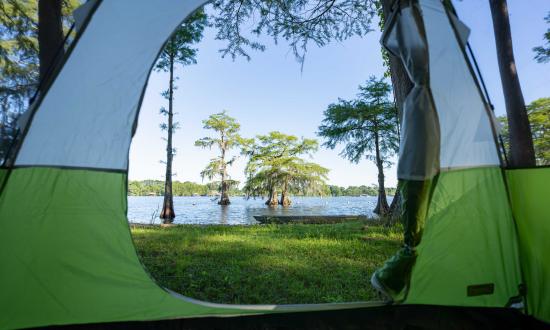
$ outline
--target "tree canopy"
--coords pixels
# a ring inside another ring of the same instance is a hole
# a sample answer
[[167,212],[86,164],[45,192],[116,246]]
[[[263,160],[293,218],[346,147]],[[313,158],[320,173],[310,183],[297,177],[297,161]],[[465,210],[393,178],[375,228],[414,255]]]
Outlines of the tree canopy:
[[[29,101],[38,86],[39,74],[38,23],[38,0],[6,0],[0,2],[0,125],[1,137],[0,146],[0,164],[2,163],[8,148],[16,131],[15,123],[18,117],[28,106]],[[62,10],[64,30],[67,31],[72,23],[71,13],[81,2],[77,0],[64,0],[62,4]]]
[[[301,156],[311,156],[318,148],[318,142],[313,139],[300,138],[273,130],[266,135],[258,135],[254,142],[245,147],[243,152],[250,157],[245,170],[247,180],[244,189],[248,196],[269,196],[266,204],[273,206],[279,204],[286,205],[290,204],[289,194],[292,192],[297,193],[310,194],[323,191],[329,170],[315,163],[305,161]],[[281,201],[277,200],[277,190],[281,191]]]
[[[214,183],[201,184],[188,181],[183,182],[173,181],[173,196],[211,196],[219,193],[218,185]],[[149,180],[135,181],[133,180],[128,182],[128,196],[163,196],[164,192],[164,181],[156,180]],[[234,195],[242,195],[242,193],[236,186],[231,188],[231,193]]]
[[371,31],[371,24],[377,12],[376,0],[321,0],[317,1],[301,0],[270,1],[256,0],[216,0],[212,3],[215,10],[213,24],[218,30],[216,39],[228,41],[227,46],[220,50],[223,56],[229,55],[234,58],[239,55],[250,59],[249,50],[264,50],[266,46],[256,39],[260,34],[266,34],[273,37],[276,43],[280,38],[286,40],[290,45],[294,54],[298,60],[303,61],[309,42],[321,47],[332,41],[342,41],[354,35],[362,36]]
[[324,114],[325,118],[319,128],[318,134],[325,139],[324,146],[330,149],[334,149],[341,144],[345,145],[339,155],[356,163],[365,158],[374,162],[378,168],[379,200],[375,211],[384,215],[389,209],[385,195],[384,178],[383,168],[391,164],[389,158],[398,151],[398,131],[397,110],[394,103],[390,99],[391,87],[383,78],[379,80],[371,76],[364,86],[359,86],[359,92],[355,100],[347,100],[339,99],[337,103],[330,104]]
[[236,159],[236,155],[227,160],[227,153],[229,150],[239,146],[245,140],[239,135],[240,125],[236,119],[227,115],[226,111],[210,115],[209,118],[203,121],[203,128],[215,131],[218,137],[205,137],[195,141],[195,146],[211,149],[214,145],[219,149],[220,153],[218,157],[212,159],[206,167],[201,173],[201,177],[211,180],[220,176],[220,189],[221,191],[219,204],[224,205],[230,204],[228,193],[229,189],[235,182],[230,179],[227,169]]
[[197,49],[191,46],[199,42],[202,38],[203,31],[207,24],[207,16],[203,10],[199,10],[190,15],[186,20],[173,34],[166,44],[155,65],[155,69],[160,71],[169,72],[170,62],[172,59],[175,64],[187,65],[196,64]]
[[[0,104],[16,107],[26,106],[26,102],[37,86],[39,66],[38,59],[38,0],[5,0],[0,3]],[[71,14],[73,10],[80,5],[80,0],[63,0],[62,5],[62,10],[64,29],[67,32],[72,22]]]
[[38,61],[37,18],[37,1],[1,1],[0,6],[0,83],[1,89],[0,94],[3,113],[9,108],[23,108],[26,101],[35,90],[38,78],[38,73],[39,65]]
[[[536,162],[538,166],[550,165],[550,98],[541,98],[534,101],[527,106],[527,110],[530,124],[533,136],[533,141],[535,152]],[[509,135],[508,122],[505,116],[502,116],[498,118],[502,126],[501,136],[502,136],[506,149],[509,150]]]
[[530,103],[527,107],[528,114],[533,136],[536,160],[538,165],[550,165],[550,98],[541,98]]
[[334,149],[341,144],[345,146],[339,154],[355,163],[364,158],[376,162],[376,149],[378,144],[380,161],[385,165],[391,165],[390,157],[398,150],[397,115],[395,106],[389,98],[391,87],[383,79],[378,80],[374,77],[370,77],[365,86],[359,86],[360,93],[357,95],[357,99],[349,101],[340,99],[334,104],[330,104],[324,113],[325,117],[319,129],[319,135],[325,138],[324,146],[330,149]]
[[159,216],[166,223],[171,223],[175,217],[173,204],[172,183],[172,168],[173,158],[176,150],[173,145],[173,133],[177,129],[179,124],[174,121],[174,112],[173,108],[174,92],[177,88],[174,81],[178,79],[174,74],[174,67],[179,64],[184,66],[196,63],[197,48],[191,47],[202,39],[202,34],[207,23],[207,19],[206,15],[202,9],[196,11],[179,26],[167,42],[156,63],[155,68],[158,71],[169,72],[169,79],[168,88],[160,94],[168,100],[168,110],[164,106],[160,110],[161,114],[167,117],[167,121],[160,125],[161,129],[167,131],[166,144],[166,164],[164,198],[163,206]]
[[[535,53],[535,60],[540,63],[545,63],[550,62],[550,28],[549,26],[546,32],[545,32],[543,36],[544,44],[543,46],[539,46],[532,48]],[[545,18],[546,23],[550,26],[550,11]]]

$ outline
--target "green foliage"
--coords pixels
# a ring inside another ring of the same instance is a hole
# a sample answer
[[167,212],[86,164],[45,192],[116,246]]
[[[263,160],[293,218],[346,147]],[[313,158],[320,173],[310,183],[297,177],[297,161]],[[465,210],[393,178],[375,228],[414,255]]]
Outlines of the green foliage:
[[179,127],[179,123],[174,121],[174,111],[173,106],[174,96],[174,92],[177,88],[175,81],[179,78],[174,75],[176,65],[180,65],[184,66],[196,63],[196,59],[197,49],[190,47],[194,44],[198,43],[201,39],[204,28],[207,24],[207,20],[206,15],[202,9],[198,9],[179,26],[166,43],[154,67],[158,71],[169,72],[169,80],[168,88],[160,94],[168,101],[168,109],[162,107],[159,112],[167,118],[165,123],[160,124],[161,130],[167,131],[166,144],[166,166],[164,199],[162,208],[160,215],[164,223],[171,223],[175,217],[173,206],[172,164],[176,149],[173,145],[173,134]]
[[195,141],[195,146],[210,149],[214,146],[218,148],[221,154],[219,157],[212,159],[205,169],[201,172],[201,176],[204,180],[205,177],[211,180],[216,177],[222,175],[227,166],[231,166],[237,157],[233,157],[229,160],[225,160],[226,152],[239,146],[244,140],[239,134],[240,126],[236,119],[227,115],[226,111],[219,113],[210,115],[209,118],[203,121],[203,128],[215,131],[219,137],[205,137]]
[[399,248],[402,239],[399,228],[386,228],[367,221],[358,221],[331,225],[300,225],[214,226],[199,226],[187,225],[170,228],[138,227],[132,229],[135,244],[142,263],[160,285],[190,297],[213,302],[235,304],[248,304],[271,303],[275,304],[365,301],[377,299],[376,293],[367,282],[372,272],[376,269]]
[[240,129],[240,125],[235,118],[229,116],[225,110],[220,113],[210,115],[208,119],[203,120],[203,128],[213,130],[220,135],[220,138],[216,138],[206,137],[196,141],[194,145],[204,148],[210,148],[215,145],[220,149],[230,149],[239,145],[242,139],[238,133]]
[[[197,195],[204,196],[211,195],[219,191],[219,183],[215,182],[206,184],[202,184],[186,181],[185,182],[173,181],[172,186],[174,196],[192,196]],[[164,193],[164,182],[157,180],[144,180],[142,181],[129,181],[128,186],[128,196],[162,196]],[[237,188],[238,182],[235,182],[230,191],[233,195],[242,195],[242,192]]]
[[226,111],[210,115],[209,118],[203,121],[203,128],[215,131],[218,136],[214,138],[210,137],[205,137],[195,141],[195,146],[210,149],[215,146],[219,149],[220,153],[218,157],[211,159],[205,169],[200,173],[202,178],[207,178],[211,180],[219,176],[221,180],[219,185],[221,191],[220,204],[226,198],[228,202],[227,188],[232,186],[236,186],[237,182],[229,179],[230,177],[227,172],[227,167],[231,166],[236,159],[236,155],[227,160],[227,152],[231,149],[236,148],[247,141],[239,135],[240,125],[236,119],[227,115]]
[[[379,17],[378,25],[379,29],[383,34],[386,20],[382,4],[382,0],[375,2],[375,6],[377,13],[378,19]],[[387,50],[383,47],[381,47],[381,53],[384,69],[385,67],[384,76],[386,78],[391,78],[390,63],[390,56]]]
[[528,114],[532,132],[536,159],[538,165],[550,165],[550,98],[542,98],[532,102],[527,107]]
[[192,47],[192,45],[197,43],[201,40],[204,29],[207,24],[207,16],[202,9],[197,11],[187,18],[185,22],[176,30],[166,44],[155,65],[156,70],[165,72],[169,71],[171,59],[174,64],[180,64],[184,66],[196,64],[197,49]]
[[142,181],[128,181],[128,196],[159,196],[163,194],[164,190],[164,184],[162,181],[154,180],[146,180]]
[[[202,40],[202,34],[207,23],[207,17],[202,9],[192,14],[186,21],[179,26],[167,42],[163,50],[160,54],[155,64],[154,69],[158,71],[167,72],[174,70],[174,66],[179,64],[184,66],[196,64],[197,49],[191,46]],[[169,88],[160,93],[171,105],[173,100],[173,90],[178,89],[171,78]],[[169,135],[179,128],[179,123],[175,122],[160,123],[161,130],[168,131]],[[171,108],[167,109],[161,106],[160,113],[165,116],[174,115],[170,113]],[[175,149],[172,147],[171,153],[175,154]]]
[[391,86],[383,79],[378,80],[371,75],[365,86],[359,86],[360,91],[355,100],[349,101],[341,99],[335,104],[330,104],[324,114],[325,116],[317,134],[325,138],[324,146],[333,149],[340,144],[345,144],[344,149],[340,152],[341,156],[356,163],[365,158],[374,162],[378,170],[379,197],[374,212],[383,216],[390,210],[386,200],[384,182],[384,166],[390,165],[389,157],[397,152],[399,138],[397,109],[394,103],[390,101]]
[[218,29],[217,39],[229,41],[225,49],[220,50],[223,56],[229,55],[234,58],[238,56],[243,56],[249,59],[248,50],[264,50],[265,46],[254,38],[264,33],[273,37],[276,43],[279,39],[285,39],[289,43],[296,58],[302,63],[307,49],[308,43],[311,42],[320,47],[325,45],[332,41],[342,41],[354,35],[362,36],[371,31],[371,22],[376,13],[375,0],[322,0],[318,1],[300,0],[270,1],[258,0],[214,0],[213,5],[216,12],[213,25]]
[[374,77],[370,77],[365,86],[359,86],[360,92],[356,100],[350,101],[339,99],[338,103],[329,105],[328,109],[324,112],[325,117],[319,129],[318,134],[327,140],[322,145],[334,150],[338,144],[346,144],[340,155],[356,163],[365,158],[377,162],[376,156],[378,152],[380,161],[387,166],[392,163],[387,159],[394,154],[398,149],[397,118],[397,111],[393,102],[389,98],[391,87],[383,79],[378,80]]
[[215,177],[219,175],[223,172],[222,167],[222,163],[224,163],[224,161],[222,161],[220,157],[216,157],[216,158],[211,159],[207,166],[202,170],[200,174],[202,179],[204,180],[205,176],[208,180],[212,180]]
[[25,106],[25,102],[35,90],[38,78],[39,63],[38,58],[38,43],[37,36],[38,32],[37,1],[0,1],[0,75],[1,91],[0,96],[4,111],[4,106],[8,106],[22,108]]
[[[15,107],[24,107],[29,97],[34,91],[37,85],[39,65],[38,54],[38,0],[32,0],[25,1],[19,0],[6,0],[0,2],[0,104]],[[72,23],[72,11],[81,4],[79,0],[64,0],[62,7],[64,30],[67,31]]]
[[[155,70],[165,72],[174,71],[174,66],[179,64],[184,66],[196,64],[197,49],[191,46],[202,40],[202,34],[207,23],[207,17],[202,9],[192,14],[186,21],[179,26],[167,42],[163,50],[160,54],[154,67]],[[171,79],[169,84],[169,88],[161,92],[161,95],[168,100],[171,106],[174,97],[172,92],[178,88]],[[171,123],[169,119],[168,123],[160,123],[161,130],[168,131],[169,136],[179,128],[179,123],[175,122]],[[161,106],[160,113],[165,116],[169,116],[173,115],[172,110],[170,105],[169,110]],[[171,155],[175,154],[175,148],[170,148]],[[179,79],[175,76],[174,80]]]
[[[536,161],[538,166],[550,165],[550,98],[541,98],[534,101],[527,106],[527,111],[532,133]],[[506,150],[509,150],[509,138],[507,117],[502,116],[497,118],[500,122],[502,127],[501,135],[503,139]]]
[[[367,185],[342,187],[333,185],[326,185],[320,188],[315,194],[299,192],[293,192],[298,196],[307,196],[318,195],[339,197],[342,196],[376,196],[379,188],[375,185],[365,186]],[[194,196],[198,195],[202,196],[211,195],[220,191],[220,181],[213,181],[206,184],[202,184],[186,181],[185,182],[173,181],[173,192],[174,196]],[[162,196],[164,193],[164,182],[159,180],[151,180],[133,181],[128,182],[128,196]],[[244,192],[238,188],[239,182],[232,180],[228,180],[230,188],[229,193],[233,196],[237,196],[244,195]],[[394,195],[397,188],[386,188],[387,195]]]
[[[18,117],[28,106],[29,100],[37,89],[39,74],[38,41],[38,0],[2,0],[0,4],[0,126],[0,165],[16,132],[16,121]],[[67,31],[72,23],[71,13],[81,2],[77,0],[63,0],[62,10],[64,30]]]
[[[348,188],[331,185],[328,186],[330,191],[330,195],[334,197],[347,196],[361,196],[365,195],[370,196],[378,196],[378,186],[376,185],[364,186],[366,185],[356,186],[348,186]],[[388,195],[394,196],[396,192],[396,188],[385,188],[387,196]]]
[[[535,60],[537,60],[537,62],[542,63],[550,62],[550,27],[549,27],[543,36],[543,40],[545,41],[545,45],[543,46],[534,47],[533,50],[535,53]],[[546,23],[550,25],[550,11],[545,18]]]
[[243,152],[250,157],[245,172],[247,179],[244,189],[248,196],[262,196],[267,195],[278,189],[287,192],[306,194],[321,194],[324,190],[325,182],[329,170],[315,163],[305,161],[300,156],[311,156],[318,148],[318,142],[313,139],[307,139],[281,133],[276,130],[265,135],[258,135],[255,141],[245,146]]

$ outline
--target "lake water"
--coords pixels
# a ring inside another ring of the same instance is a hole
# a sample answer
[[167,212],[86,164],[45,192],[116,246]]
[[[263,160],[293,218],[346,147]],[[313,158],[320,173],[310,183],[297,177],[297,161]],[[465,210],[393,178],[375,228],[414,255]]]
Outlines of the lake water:
[[[266,207],[263,199],[246,199],[242,197],[233,197],[229,206],[221,206],[217,204],[217,200],[210,197],[174,197],[174,201],[176,216],[174,223],[185,224],[228,224],[232,225],[243,224],[257,224],[254,215],[360,215],[373,216],[373,210],[376,204],[376,197],[368,196],[359,197],[292,197],[292,205],[285,208],[280,206],[273,208]],[[143,196],[128,196],[128,218],[130,222],[141,223],[151,223],[153,218],[154,223],[159,223],[158,215],[162,206],[163,200],[162,196],[147,197]],[[388,197],[388,202],[391,202],[391,197]]]

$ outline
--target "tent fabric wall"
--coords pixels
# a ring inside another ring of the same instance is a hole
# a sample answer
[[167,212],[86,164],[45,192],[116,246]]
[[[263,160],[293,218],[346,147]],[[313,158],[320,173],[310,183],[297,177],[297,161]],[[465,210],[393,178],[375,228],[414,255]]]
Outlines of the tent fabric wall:
[[[167,37],[182,20],[207,0],[98,1],[92,16],[51,87],[42,95],[12,169],[0,171],[0,178],[7,177],[0,200],[0,329],[62,324],[257,314],[361,307],[373,305],[368,303],[295,306],[233,306],[203,303],[175,295],[157,286],[142,267],[134,249],[126,218],[128,153],[143,92],[152,66]],[[472,76],[464,74],[468,68],[445,12],[439,0],[421,0],[401,10],[387,36],[387,46],[402,57],[416,85],[407,101],[402,156],[408,155],[410,161],[400,164],[400,173],[412,179],[434,178],[435,184],[429,206],[424,235],[406,303],[482,306],[504,306],[509,298],[516,295],[520,277],[512,217],[507,201],[495,146],[490,141],[491,124]],[[522,206],[526,202],[512,194],[513,205],[519,205],[519,217],[526,220],[520,231],[522,237],[536,237],[534,225],[545,212],[535,214]],[[540,283],[549,270],[538,264],[536,251],[532,258],[524,262],[525,268],[534,264],[529,283]],[[538,315],[548,320],[548,300],[540,295],[529,299]],[[465,296],[468,286],[494,283],[494,293],[485,295]],[[453,92],[460,92],[461,98],[452,98],[447,82],[452,82]],[[446,56],[453,58],[453,65],[445,69]],[[462,44],[466,29],[461,26],[459,33]],[[546,246],[543,238],[537,238],[541,248]],[[433,69],[447,72],[442,77]],[[530,247],[522,246],[523,254]]]
[[[465,59],[461,43],[457,39],[449,17],[440,0],[422,0],[420,2],[425,30],[426,41],[428,45],[429,71],[429,80],[430,88],[436,108],[441,138],[440,143],[440,167],[447,170],[452,169],[482,166],[499,166],[500,162],[490,120],[492,114],[485,102]],[[461,22],[455,17],[454,22]]]
[[540,319],[550,323],[550,264],[549,260],[550,242],[550,214],[548,210],[548,205],[550,193],[550,167],[542,168],[507,170],[506,174],[513,213],[516,221],[519,235],[520,258],[526,283],[527,295],[527,309],[529,313]]
[[127,219],[127,173],[129,148],[143,91],[151,68],[166,39],[185,17],[207,0],[188,1],[174,0],[144,1],[118,0],[114,1],[99,1],[91,19],[83,31],[54,82],[39,102],[13,168],[0,170],[0,179],[7,178],[0,195],[0,329],[6,329],[53,325],[200,317],[347,309],[376,305],[371,303],[328,304],[287,306],[267,305],[250,306],[211,304],[185,298],[162,289],[148,275],[139,261],[134,248]]
[[500,162],[491,122],[492,116],[476,83],[463,52],[463,41],[459,38],[467,38],[467,28],[454,16],[449,16],[440,0],[421,0],[417,2],[405,2],[390,20],[382,42],[390,52],[401,58],[414,87],[407,96],[403,109],[402,133],[398,169],[398,178],[406,180],[423,180],[432,178],[442,169],[448,170],[484,166],[499,166]]
[[[499,167],[447,171],[439,174],[430,203],[422,240],[417,249],[418,257],[412,273],[411,286],[405,303],[418,304],[437,304],[465,306],[484,306],[503,307],[507,305],[511,297],[518,296],[521,281],[515,232],[501,171]],[[490,293],[477,295],[468,295],[469,287],[492,285],[494,289]]]
[[134,249],[125,215],[126,203],[126,174],[93,171],[46,168],[23,168],[14,170],[10,176],[8,186],[0,201],[0,258],[2,265],[0,272],[1,295],[0,300],[0,329],[7,329],[56,324],[156,319],[186,315],[208,315],[229,312],[222,309],[206,308],[174,298],[155,284],[142,268]]
[[358,308],[376,305],[367,303],[333,304],[287,306],[267,305],[252,306],[211,304],[185,298],[162,289],[149,276],[141,265],[134,248],[125,213],[127,205],[126,174],[87,170],[37,167],[16,169],[11,173],[8,186],[0,199],[0,293],[0,329],[10,329],[51,325],[150,320],[214,316],[223,316]]
[[54,166],[112,169],[126,171],[128,166],[128,153],[135,122],[143,90],[153,63],[167,38],[183,19],[208,0],[169,0],[147,1],[119,0],[115,1],[101,1],[88,25],[55,81],[39,105],[16,161],[15,166]]
[[[128,151],[141,96],[151,67],[168,36],[182,19],[206,1],[181,1],[177,0],[143,1],[101,1],[53,84],[41,100],[15,163],[0,197],[0,293],[0,328],[17,328],[41,325],[152,319],[205,315],[252,313],[235,307],[224,308],[199,305],[176,298],[156,285],[143,270],[134,250],[126,217],[126,178]],[[266,307],[264,312],[274,308]]]
[[[440,0],[400,1],[400,7],[390,19],[389,26],[382,39],[389,51],[400,57],[415,85],[405,101],[397,178],[405,180],[428,180],[434,178],[421,242],[417,249],[418,254],[405,303],[418,304],[438,304],[468,306],[506,306],[511,298],[518,296],[521,281],[516,233],[502,175],[490,114],[463,51],[468,31],[464,24],[446,10]],[[485,292],[473,292],[476,288],[484,288]]]
[[416,23],[421,19],[421,13],[418,6],[408,5],[400,9],[388,22],[389,26],[383,37],[383,43],[390,52],[401,58],[409,76],[414,85],[404,102],[402,120],[397,174],[399,179],[406,180],[423,180],[432,178],[439,172],[440,134],[437,116],[430,89],[429,80],[428,46],[422,26]]

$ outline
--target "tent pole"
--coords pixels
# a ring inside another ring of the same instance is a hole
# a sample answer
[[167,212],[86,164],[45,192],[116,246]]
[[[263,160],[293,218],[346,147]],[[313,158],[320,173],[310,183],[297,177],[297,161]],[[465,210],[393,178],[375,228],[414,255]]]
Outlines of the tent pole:
[[[476,74],[479,79],[483,92],[485,99],[491,110],[493,114],[495,109],[491,99],[482,74],[476,58],[474,54],[473,50],[469,42],[466,42],[467,51],[473,63],[473,67],[475,68]],[[498,138],[498,145],[501,153],[504,158],[504,167],[507,167],[509,163],[506,150],[502,136],[499,131],[497,132]],[[453,14],[458,18],[457,12],[451,0],[444,0],[445,3],[447,3]]]
[[[477,75],[479,79],[484,92],[485,97],[490,108],[493,113],[495,109],[491,99],[484,80],[482,75],[477,61],[473,51],[469,42],[467,42],[467,49],[470,56],[474,65]],[[499,146],[503,155],[506,167],[509,164],[506,150],[502,136],[499,131],[498,136]],[[453,6],[453,11],[455,11],[454,8]]]

